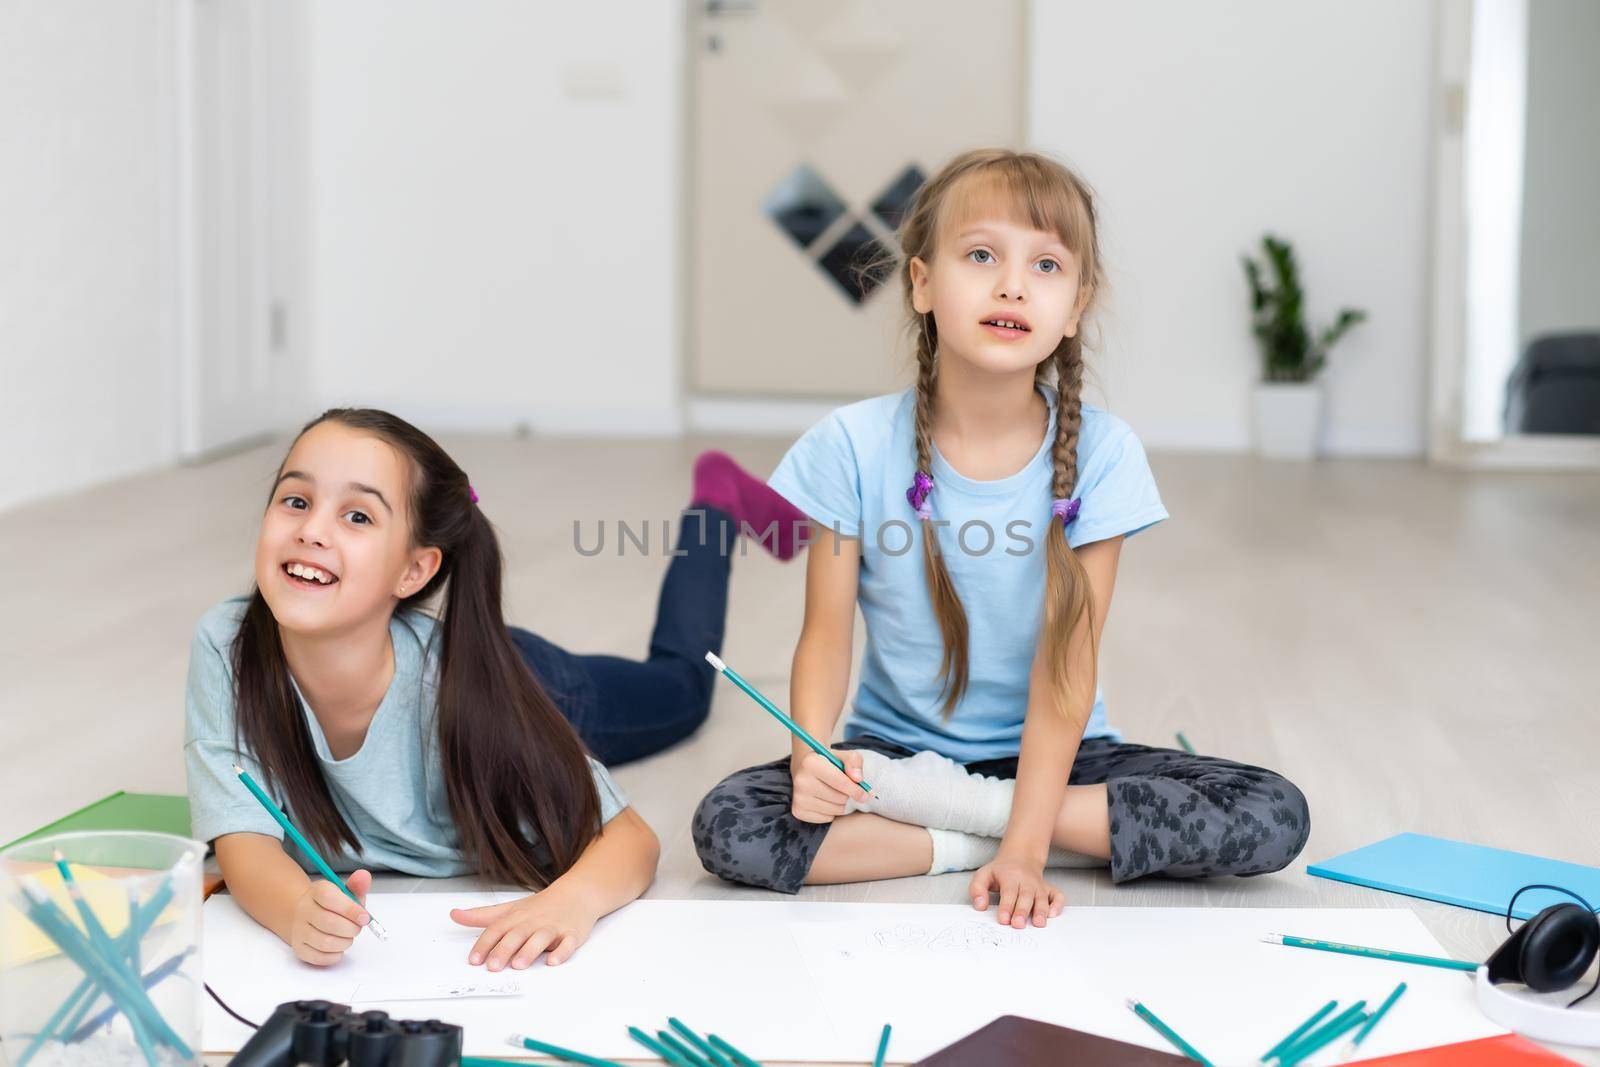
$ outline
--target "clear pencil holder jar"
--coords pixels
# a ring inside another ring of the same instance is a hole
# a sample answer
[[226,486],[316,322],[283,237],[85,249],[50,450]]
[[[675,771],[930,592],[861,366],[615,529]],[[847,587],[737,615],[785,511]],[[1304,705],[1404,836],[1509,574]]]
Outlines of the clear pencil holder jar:
[[203,983],[200,956],[203,844],[179,836],[141,832],[85,832],[54,835],[14,844],[0,853],[0,1061],[12,1067],[147,1067],[200,1064]]

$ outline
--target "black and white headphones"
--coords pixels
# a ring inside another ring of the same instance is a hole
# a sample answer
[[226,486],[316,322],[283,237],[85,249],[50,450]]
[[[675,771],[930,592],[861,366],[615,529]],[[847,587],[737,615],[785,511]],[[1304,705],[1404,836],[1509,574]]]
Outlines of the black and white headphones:
[[[1570,1011],[1600,988],[1600,975],[1585,993],[1569,1001],[1549,995],[1569,989],[1581,980],[1600,951],[1600,918],[1593,907],[1578,894],[1558,886],[1539,884],[1525,886],[1513,895],[1506,911],[1507,931],[1511,932],[1511,916],[1517,898],[1530,889],[1546,889],[1571,897],[1578,902],[1547,905],[1515,931],[1476,973],[1477,1004],[1490,1019],[1512,1030],[1540,1040],[1584,1046],[1600,1046],[1600,1010]],[[1520,983],[1537,996],[1499,988],[1504,983]]]

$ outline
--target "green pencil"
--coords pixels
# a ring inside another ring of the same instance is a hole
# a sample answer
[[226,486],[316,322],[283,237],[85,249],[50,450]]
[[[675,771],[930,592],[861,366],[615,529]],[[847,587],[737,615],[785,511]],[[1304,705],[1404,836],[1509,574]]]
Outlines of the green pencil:
[[685,1059],[636,1027],[630,1026],[628,1030],[629,1035],[638,1043],[648,1049],[660,1059],[677,1067],[696,1067],[693,1063]]
[[1330,1000],[1261,1056],[1259,1063],[1265,1063],[1278,1055],[1299,1040],[1326,1015],[1337,1007],[1337,1000]]
[[1143,1004],[1135,1000],[1127,1000],[1127,1006],[1165,1038],[1184,1055],[1209,1067],[1214,1067],[1209,1060],[1172,1029]]
[[669,1017],[668,1021],[670,1026],[686,1039],[699,1053],[702,1057],[710,1061],[716,1067],[736,1067],[723,1054],[714,1048],[703,1038],[679,1019],[675,1017]]
[[102,958],[42,888],[25,876],[17,882],[26,898],[24,904],[29,918],[82,970],[100,985],[136,1027],[141,1024],[148,1027],[151,1036],[173,1048],[185,1060],[194,1059],[194,1054],[156,1009],[142,986],[123,969]]
[[690,1047],[673,1034],[665,1030],[658,1030],[656,1037],[666,1047],[670,1049],[696,1067],[713,1067],[711,1061],[694,1049]]
[[1335,1037],[1349,1029],[1348,1023],[1353,1019],[1359,1021],[1365,1018],[1363,1011],[1365,1000],[1358,1000],[1315,1029],[1281,1046],[1275,1055],[1280,1066],[1295,1061],[1322,1047]]
[[[119,942],[114,942],[82,894],[60,849],[53,851],[54,863],[80,917],[92,948],[99,953],[107,966],[121,970],[130,982],[137,983],[139,976],[138,969],[131,966],[127,948]],[[137,1012],[129,1011],[124,1013],[142,1053],[150,1064],[156,1064],[156,1056],[145,1020]],[[129,925],[136,921],[137,914],[130,906]],[[94,999],[92,994],[89,1002],[92,1006]]]
[[724,1039],[713,1033],[707,1033],[707,1040],[741,1067],[761,1067],[760,1063],[737,1049]]
[[1472,972],[1476,971],[1480,964],[1470,962],[1346,944],[1279,934],[1270,934],[1262,938],[1264,942],[1378,959]]
[[885,1024],[882,1031],[875,1058],[873,1067],[883,1067],[891,1033],[891,1028],[890,1024]]
[[567,1062],[582,1064],[592,1067],[621,1067],[613,1061],[591,1056],[542,1042],[522,1034],[511,1034],[508,1040],[513,1045]]
[[[173,879],[169,873],[142,907],[131,899],[129,925],[121,935],[122,942],[128,949],[128,957],[131,962],[136,954],[137,945],[149,928],[157,921],[174,894]],[[71,1034],[76,1032],[93,1006],[96,998],[91,996],[81,1000],[60,1032]],[[85,978],[79,988],[92,990],[96,987],[93,979]],[[18,1067],[25,1067],[20,1059]]]
[[1190,743],[1182,731],[1178,731],[1175,736],[1178,742],[1184,751],[1189,754],[1195,754],[1196,751]]
[[1318,1031],[1307,1037],[1280,1055],[1280,1067],[1293,1067],[1330,1044],[1344,1033],[1361,1025],[1368,1019],[1368,1015],[1358,1009],[1342,1014]]
[[1346,1058],[1356,1050],[1380,1020],[1389,1010],[1406,990],[1408,985],[1401,981],[1380,1006],[1366,1021],[1352,1037],[1347,1047],[1347,1054]]
[[[729,667],[713,653],[707,652],[705,657],[708,662],[777,719],[805,744],[830,762],[841,772],[848,774],[842,761],[830,750],[814,738],[797,723]],[[869,794],[873,791],[868,782],[862,781],[858,785]]]
[[[365,906],[342,879],[332,869],[310,843],[241,766],[234,765],[233,770],[242,782],[303,852],[313,861],[325,878],[337,887],[348,898],[365,908]],[[382,925],[368,910],[369,928],[381,940],[387,940],[387,934]]]

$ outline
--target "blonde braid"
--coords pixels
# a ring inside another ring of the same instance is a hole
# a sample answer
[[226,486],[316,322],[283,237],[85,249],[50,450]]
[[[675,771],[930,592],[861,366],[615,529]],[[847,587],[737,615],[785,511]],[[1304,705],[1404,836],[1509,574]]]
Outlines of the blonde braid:
[[1077,486],[1077,449],[1081,428],[1082,406],[1081,398],[1084,364],[1080,339],[1076,336],[1063,340],[1049,361],[1055,365],[1058,398],[1056,432],[1052,451],[1053,463],[1052,493],[1055,498],[1070,498]]
[[[1093,630],[1093,592],[1084,566],[1070,546],[1066,531],[1069,521],[1052,513],[1047,538],[1047,587],[1045,623],[1057,709],[1069,717],[1086,716],[1093,696],[1098,644]],[[1077,453],[1082,417],[1082,388],[1084,365],[1081,340],[1077,336],[1063,340],[1048,362],[1054,365],[1057,389],[1056,429],[1052,449],[1052,494],[1055,500],[1069,500],[1076,491],[1078,478]],[[1075,685],[1070,673],[1076,643],[1083,636],[1089,641],[1090,669],[1086,685]]]
[[[964,608],[945,563],[938,542],[937,529],[925,523],[923,527],[924,569],[933,609],[941,630],[943,653],[939,678],[943,686],[942,716],[948,718],[964,695],[969,682],[968,622]],[[917,342],[918,373],[916,387],[915,430],[918,470],[931,476],[933,404],[936,393],[937,373],[936,353],[937,331],[931,313],[924,316]]]

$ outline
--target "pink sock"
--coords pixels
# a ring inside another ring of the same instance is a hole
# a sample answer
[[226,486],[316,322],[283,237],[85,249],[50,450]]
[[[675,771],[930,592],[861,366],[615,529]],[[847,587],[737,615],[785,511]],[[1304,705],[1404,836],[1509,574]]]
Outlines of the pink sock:
[[728,514],[742,533],[746,524],[763,547],[782,561],[794,558],[804,546],[801,532],[806,524],[806,516],[762,481],[746,472],[733,458],[720,451],[706,451],[695,462],[691,507],[705,505]]

